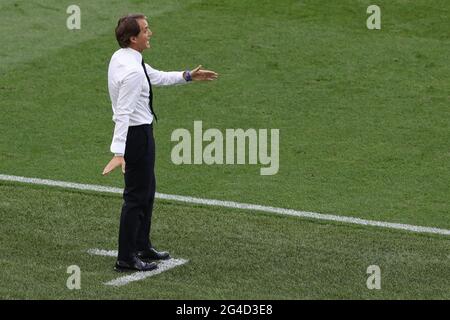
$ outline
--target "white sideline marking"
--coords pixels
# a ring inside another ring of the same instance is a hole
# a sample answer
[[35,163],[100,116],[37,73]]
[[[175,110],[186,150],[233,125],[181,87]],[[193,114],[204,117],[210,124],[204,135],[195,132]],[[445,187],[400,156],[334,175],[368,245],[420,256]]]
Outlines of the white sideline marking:
[[93,255],[106,256],[113,257],[117,257],[118,253],[118,251],[116,250],[112,250],[94,249],[91,249],[87,250],[87,253]]
[[[173,268],[184,264],[188,262],[188,260],[182,259],[175,259],[173,258],[168,260],[163,260],[158,263],[158,268],[154,270],[150,271],[140,272],[136,272],[129,275],[117,278],[108,282],[104,283],[105,285],[118,286],[122,286],[127,284],[131,282],[137,281],[156,275]],[[87,252],[92,255],[108,256],[113,257],[117,257],[118,252],[115,250],[89,249]]]
[[[431,227],[418,226],[406,224],[395,223],[369,220],[352,217],[301,211],[274,207],[218,200],[199,198],[184,196],[156,193],[156,198],[168,200],[212,206],[225,207],[246,210],[259,211],[306,218],[347,223],[369,226],[373,226],[393,229],[410,231],[420,233],[428,233],[444,235],[450,235],[450,230],[446,229]],[[106,186],[83,184],[34,178],[29,178],[17,176],[5,175],[0,175],[0,180],[20,182],[41,185],[55,186],[74,189],[123,194],[123,189]]]

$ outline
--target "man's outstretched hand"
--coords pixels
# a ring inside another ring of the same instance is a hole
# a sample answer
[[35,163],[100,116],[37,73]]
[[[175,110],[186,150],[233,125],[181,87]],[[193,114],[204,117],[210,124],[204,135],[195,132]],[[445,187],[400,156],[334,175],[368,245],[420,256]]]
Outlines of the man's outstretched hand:
[[203,81],[214,80],[218,78],[218,74],[216,72],[208,70],[204,70],[202,69],[202,65],[199,65],[198,67],[194,69],[190,72],[193,81]]
[[122,172],[125,173],[125,161],[123,156],[114,156],[106,166],[104,169],[102,174],[105,175],[109,174],[109,173],[115,169],[120,166],[122,167]]

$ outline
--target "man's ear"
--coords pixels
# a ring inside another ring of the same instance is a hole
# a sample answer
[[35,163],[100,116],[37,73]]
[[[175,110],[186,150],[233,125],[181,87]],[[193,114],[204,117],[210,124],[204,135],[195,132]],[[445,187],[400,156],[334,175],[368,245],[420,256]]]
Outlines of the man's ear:
[[133,36],[131,37],[130,38],[130,42],[132,43],[136,43],[136,38],[138,37]]

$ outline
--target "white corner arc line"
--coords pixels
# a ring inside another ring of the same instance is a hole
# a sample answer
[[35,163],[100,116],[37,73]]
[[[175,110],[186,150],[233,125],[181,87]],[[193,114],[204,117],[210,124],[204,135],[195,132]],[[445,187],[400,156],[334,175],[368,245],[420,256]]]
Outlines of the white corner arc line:
[[[368,226],[372,226],[386,228],[409,231],[419,233],[429,233],[450,236],[450,230],[441,228],[420,226],[405,224],[379,221],[363,219],[352,217],[303,211],[296,210],[251,204],[241,203],[230,201],[207,199],[185,196],[156,193],[156,198],[194,204],[222,207],[271,213],[321,220],[339,222]],[[34,178],[30,178],[17,176],[5,175],[0,174],[0,180],[26,183],[31,184],[53,186],[81,190],[122,194],[124,189],[105,186],[85,184]]]
[[[178,259],[172,258],[168,260],[163,260],[158,263],[158,268],[154,270],[150,271],[140,272],[136,272],[129,275],[117,278],[107,282],[103,284],[113,286],[122,286],[127,284],[131,282],[142,280],[149,277],[154,276],[161,273],[181,265],[185,264],[189,261],[185,259]],[[117,257],[117,250],[90,249],[89,249],[87,252],[92,255],[96,255],[113,257]]]

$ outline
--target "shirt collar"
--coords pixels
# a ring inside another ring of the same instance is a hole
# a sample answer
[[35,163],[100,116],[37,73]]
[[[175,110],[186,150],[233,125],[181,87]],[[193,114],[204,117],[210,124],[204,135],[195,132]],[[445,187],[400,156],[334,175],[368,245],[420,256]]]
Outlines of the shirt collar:
[[133,48],[128,47],[123,49],[125,50],[125,51],[131,55],[132,55],[135,60],[140,64],[141,64],[143,58],[141,53]]

